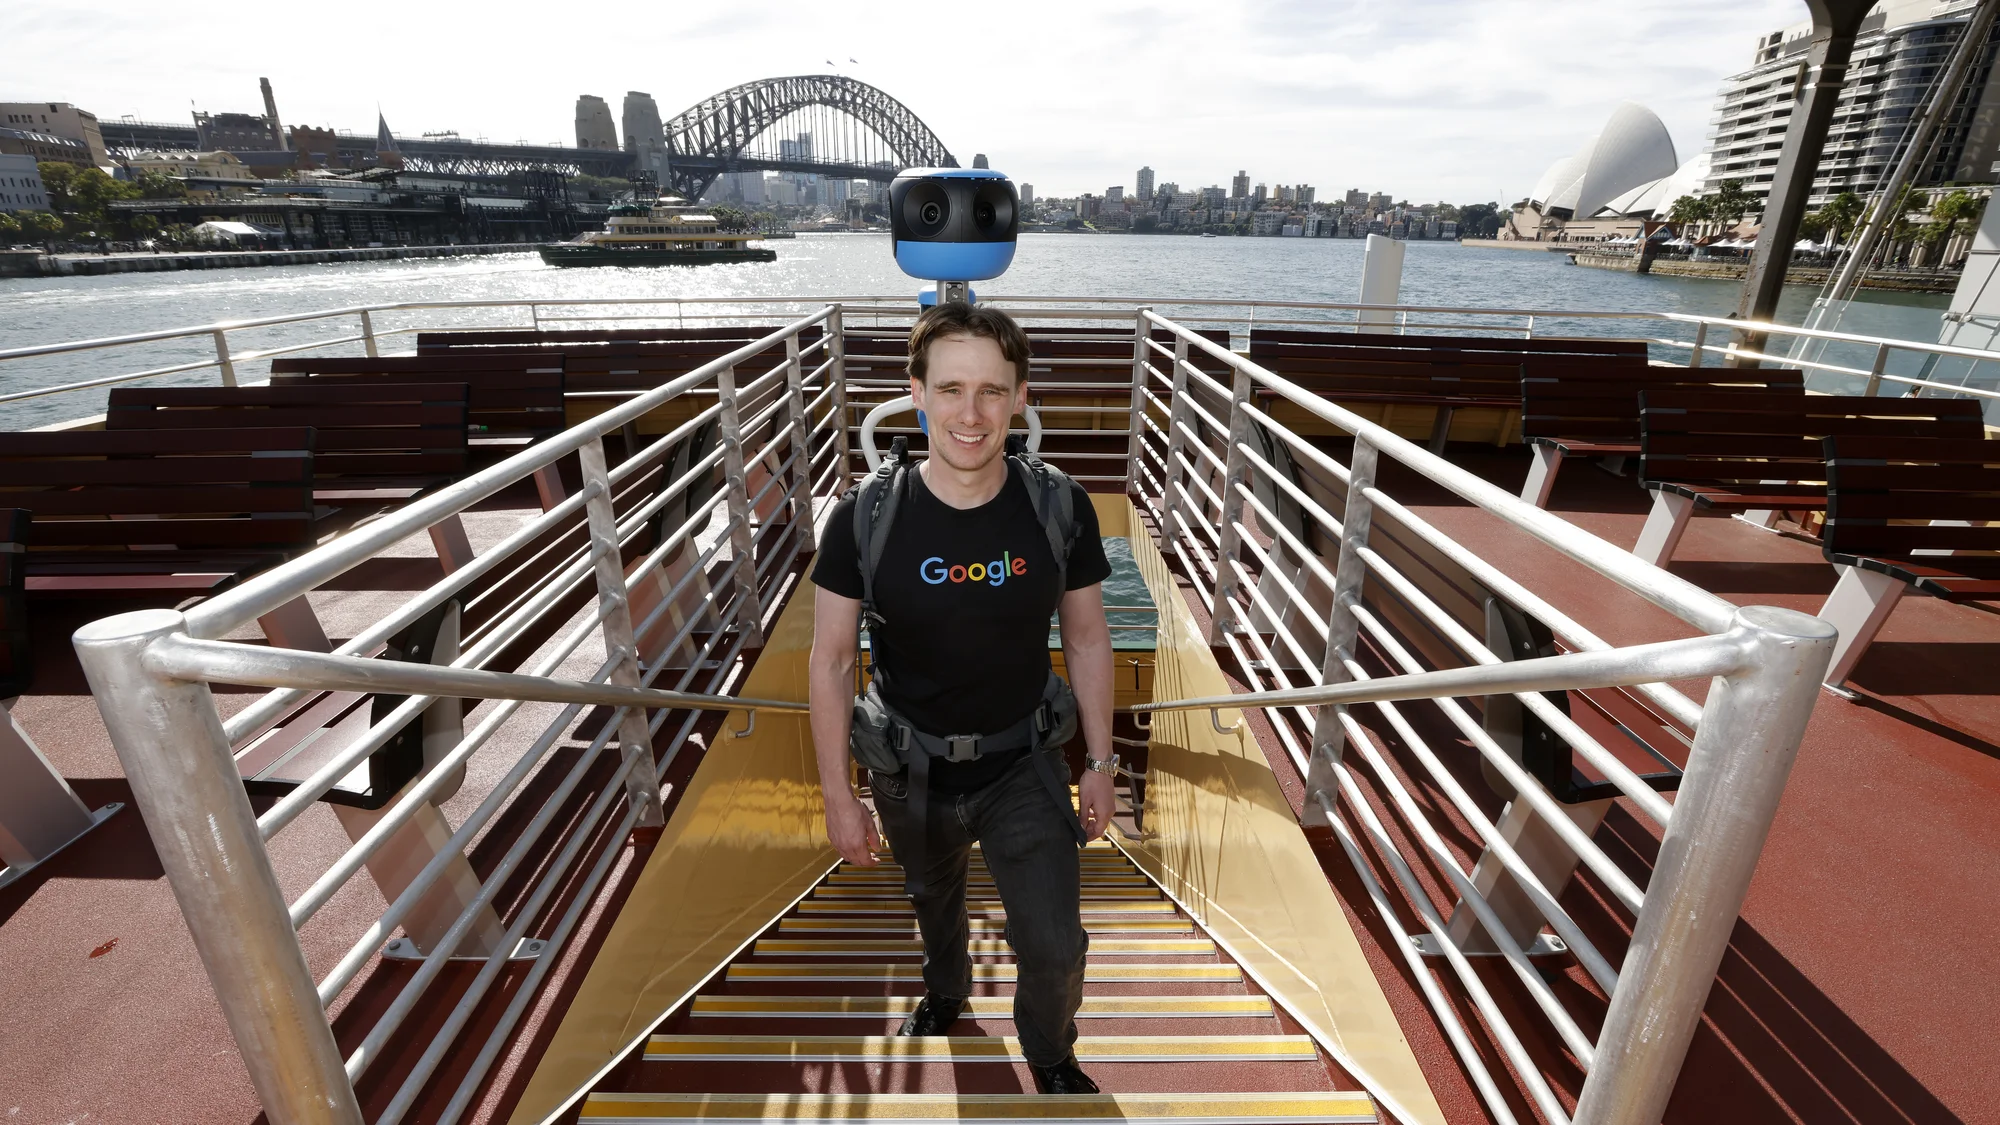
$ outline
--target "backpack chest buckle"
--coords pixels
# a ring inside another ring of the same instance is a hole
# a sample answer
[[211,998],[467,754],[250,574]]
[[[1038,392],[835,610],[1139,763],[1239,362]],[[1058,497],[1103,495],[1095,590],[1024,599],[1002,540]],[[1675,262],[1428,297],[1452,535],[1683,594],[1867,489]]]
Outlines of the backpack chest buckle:
[[953,762],[971,761],[978,756],[978,749],[982,736],[978,735],[950,735],[943,739],[949,749],[945,756],[946,760]]

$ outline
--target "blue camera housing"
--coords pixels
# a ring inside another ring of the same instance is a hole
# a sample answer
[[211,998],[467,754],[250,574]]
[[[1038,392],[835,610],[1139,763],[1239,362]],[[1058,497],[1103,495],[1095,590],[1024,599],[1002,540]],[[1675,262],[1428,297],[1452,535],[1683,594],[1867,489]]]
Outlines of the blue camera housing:
[[999,277],[1012,263],[1019,229],[1019,203],[1016,189],[1004,174],[987,169],[908,169],[891,183],[889,208],[895,257],[900,268],[911,277],[939,282],[967,282]]

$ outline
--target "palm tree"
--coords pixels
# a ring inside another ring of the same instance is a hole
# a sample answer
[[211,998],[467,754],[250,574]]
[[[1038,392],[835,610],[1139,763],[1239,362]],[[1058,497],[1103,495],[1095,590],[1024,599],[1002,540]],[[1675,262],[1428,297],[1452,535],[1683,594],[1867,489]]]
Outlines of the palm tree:
[[1721,182],[1712,196],[1706,201],[1710,211],[1709,218],[1725,229],[1732,228],[1742,221],[1750,206],[1750,200],[1744,191],[1740,180],[1730,179]]
[[1667,214],[1668,221],[1674,224],[1683,238],[1688,238],[1695,228],[1710,218],[1708,201],[1693,196],[1682,195],[1671,204]]

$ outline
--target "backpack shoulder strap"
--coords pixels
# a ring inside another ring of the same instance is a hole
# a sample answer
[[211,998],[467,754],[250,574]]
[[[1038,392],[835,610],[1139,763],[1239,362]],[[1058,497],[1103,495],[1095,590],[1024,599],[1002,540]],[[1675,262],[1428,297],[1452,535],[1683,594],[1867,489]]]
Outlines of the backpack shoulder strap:
[[875,635],[884,621],[877,608],[875,596],[875,575],[904,493],[909,463],[906,437],[898,437],[893,441],[890,455],[875,472],[858,487],[854,512],[854,532],[862,589],[861,627],[869,632],[875,678],[881,679],[879,638]]
[[1061,590],[1067,591],[1066,578],[1067,564],[1079,530],[1074,507],[1075,502],[1071,481],[1068,475],[1023,449],[1009,454],[1009,462],[1026,487],[1034,503],[1037,517],[1043,528],[1056,564]]

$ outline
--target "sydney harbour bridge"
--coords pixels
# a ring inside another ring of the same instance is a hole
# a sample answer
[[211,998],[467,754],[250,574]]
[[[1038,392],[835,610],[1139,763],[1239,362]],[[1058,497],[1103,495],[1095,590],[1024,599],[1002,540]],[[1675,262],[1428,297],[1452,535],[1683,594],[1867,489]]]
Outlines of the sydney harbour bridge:
[[[885,182],[906,167],[957,167],[957,161],[931,129],[898,100],[875,86],[837,74],[763,78],[712,95],[662,123],[669,157],[664,187],[689,199],[698,198],[722,173],[757,170],[804,173]],[[525,169],[609,177],[628,177],[634,170],[635,155],[627,151],[485,141],[435,136],[394,138],[405,169],[450,174],[497,175]],[[194,150],[198,139],[194,127],[106,119],[101,126],[107,145],[117,151]],[[375,134],[341,133],[337,134],[341,158],[374,158],[380,145]]]

